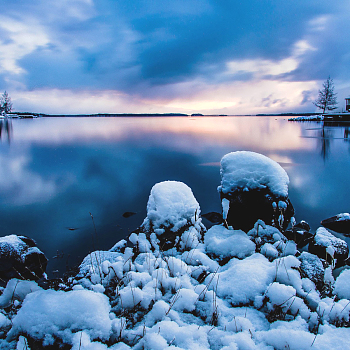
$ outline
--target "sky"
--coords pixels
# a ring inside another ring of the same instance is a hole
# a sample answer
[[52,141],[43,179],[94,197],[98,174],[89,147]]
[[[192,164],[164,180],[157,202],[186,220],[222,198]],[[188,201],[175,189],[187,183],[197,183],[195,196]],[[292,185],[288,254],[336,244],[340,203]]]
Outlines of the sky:
[[303,112],[317,112],[313,103],[323,82],[329,76],[333,79],[340,110],[345,108],[344,98],[350,96],[350,2],[346,0],[296,0],[290,1],[270,0],[42,0],[1,0],[0,5],[0,91],[6,90],[12,99],[14,110],[47,113],[168,113],[241,114]]

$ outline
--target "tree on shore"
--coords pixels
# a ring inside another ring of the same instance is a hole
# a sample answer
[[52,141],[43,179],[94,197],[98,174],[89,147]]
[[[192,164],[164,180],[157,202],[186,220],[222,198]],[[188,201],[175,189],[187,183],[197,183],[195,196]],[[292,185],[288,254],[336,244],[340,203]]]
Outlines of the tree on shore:
[[0,112],[8,113],[11,112],[12,108],[12,104],[11,99],[6,91],[2,94],[0,101]]
[[337,95],[334,91],[334,86],[333,81],[329,76],[326,81],[323,83],[323,87],[320,91],[319,89],[318,98],[313,102],[315,106],[322,110],[323,114],[327,110],[333,110],[337,108],[337,104],[338,104],[336,95]]

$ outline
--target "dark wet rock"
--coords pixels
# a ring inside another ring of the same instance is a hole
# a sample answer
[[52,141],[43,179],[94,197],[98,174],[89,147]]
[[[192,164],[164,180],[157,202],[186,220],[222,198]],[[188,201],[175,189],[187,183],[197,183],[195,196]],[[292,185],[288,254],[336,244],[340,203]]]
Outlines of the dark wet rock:
[[347,236],[350,236],[350,214],[348,213],[341,213],[329,218],[322,221],[320,222],[323,226],[336,232],[341,233]]
[[121,215],[125,218],[128,218],[134,215],[136,215],[136,213],[135,212],[131,212],[127,211],[128,212],[125,212]]
[[288,240],[292,240],[296,242],[298,248],[301,248],[305,246],[313,239],[314,235],[314,234],[310,233],[310,227],[307,222],[303,221],[301,221],[301,222],[293,226],[293,228],[285,231],[284,234],[288,239]]
[[312,282],[314,282],[318,290],[322,290],[324,283],[324,273],[325,269],[323,264],[320,258],[316,255],[312,254],[308,252],[302,252],[298,258],[301,262],[300,269],[302,278],[303,277],[309,278]]
[[309,232],[310,230],[310,225],[305,221],[303,220],[298,223],[299,224],[294,225],[294,228],[301,229],[302,229]]
[[[247,233],[259,219],[263,221],[267,224],[275,227],[282,231],[286,229],[290,221],[294,214],[294,209],[289,199],[275,196],[267,189],[259,189],[247,190],[238,189],[231,193],[220,193],[221,199],[229,199],[229,208],[226,221],[229,226],[233,226],[234,229],[241,229]],[[280,202],[280,206],[276,204]]]
[[0,237],[0,284],[4,285],[9,280],[13,278],[33,280],[37,281],[44,275],[47,264],[47,259],[43,252],[40,251],[36,246],[35,241],[25,236],[9,235],[10,236]]
[[202,214],[202,217],[206,219],[212,223],[215,224],[221,224],[223,221],[222,214],[215,212],[207,212],[209,213]]
[[345,262],[348,257],[349,253],[349,249],[347,243],[343,240],[336,237],[324,228],[320,226],[317,230],[315,235],[309,244],[309,252],[316,255],[322,259],[324,259],[331,264],[335,262],[335,267],[339,267],[345,265]]
[[283,231],[287,228],[294,214],[294,209],[288,197],[288,189],[289,179],[287,174],[283,168],[276,162],[265,156],[257,153],[244,151],[240,151],[227,154],[221,160],[221,184],[218,188],[222,202],[223,212],[223,217],[227,222],[227,224],[235,229],[241,229],[246,232],[250,230],[259,219],[263,221],[268,225],[271,225]]

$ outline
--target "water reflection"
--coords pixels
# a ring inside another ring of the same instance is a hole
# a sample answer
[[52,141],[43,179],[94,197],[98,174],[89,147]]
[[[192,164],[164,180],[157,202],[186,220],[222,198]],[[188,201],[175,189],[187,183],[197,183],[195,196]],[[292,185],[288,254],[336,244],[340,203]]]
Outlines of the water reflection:
[[325,161],[328,156],[329,156],[331,143],[333,134],[331,129],[326,129],[324,125],[323,126],[319,132],[318,142],[319,146],[321,149],[321,155],[324,161]]
[[185,149],[191,146],[193,151],[197,148],[202,148],[202,139],[206,140],[204,145],[211,144],[226,146],[227,144],[238,145],[243,148],[248,147],[260,148],[267,150],[308,148],[308,142],[300,138],[301,126],[296,123],[291,123],[284,119],[253,117],[208,117],[195,119],[184,117],[147,117],[137,117],[135,118],[44,118],[33,120],[22,120],[21,123],[16,123],[15,137],[24,142],[59,145],[76,143],[97,142],[120,142],[132,139],[139,140],[144,137],[148,142],[167,145],[166,146]]
[[3,118],[5,119],[0,119],[0,140],[7,139],[9,144],[12,136],[12,120],[7,118]]
[[[281,164],[288,172],[290,179],[290,198],[296,210],[297,220],[306,219],[315,231],[320,221],[337,213],[349,211],[347,195],[350,189],[347,178],[350,171],[348,143],[338,141],[347,139],[345,128],[337,127],[320,129],[318,124],[288,122],[283,118],[249,117],[163,118],[48,118],[13,120],[11,125],[6,126],[3,119],[1,135],[4,139],[10,134],[11,144],[0,144],[0,219],[2,226],[1,235],[15,233],[29,236],[35,239],[49,257],[49,271],[65,272],[66,264],[78,263],[93,247],[92,236],[94,229],[89,212],[93,214],[98,239],[97,248],[107,249],[141,224],[146,214],[146,206],[150,189],[157,182],[167,180],[183,181],[192,188],[203,212],[220,211],[220,200],[216,189],[220,182],[219,163],[222,156],[229,152],[243,149],[258,152],[270,157]],[[137,213],[127,219],[122,215],[128,211]]]

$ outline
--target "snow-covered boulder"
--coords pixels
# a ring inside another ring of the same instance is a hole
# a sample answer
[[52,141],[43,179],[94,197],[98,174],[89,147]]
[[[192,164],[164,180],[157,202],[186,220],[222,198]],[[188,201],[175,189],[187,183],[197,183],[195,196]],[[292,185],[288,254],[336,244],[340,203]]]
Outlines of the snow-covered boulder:
[[343,240],[336,237],[326,229],[323,227],[321,227],[316,230],[316,233],[313,239],[309,244],[309,252],[318,256],[321,258],[326,260],[330,263],[335,263],[336,268],[344,265],[344,260],[348,258],[349,253],[349,249],[347,243]]
[[298,258],[301,263],[300,268],[302,276],[310,279],[316,286],[320,290],[322,290],[324,283],[324,279],[325,269],[322,262],[318,256],[307,252],[302,252]]
[[16,278],[32,280],[37,280],[41,278],[45,272],[47,264],[47,259],[43,252],[38,248],[36,247],[36,243],[31,239],[27,237],[14,235],[10,235],[8,236],[0,237],[0,284],[8,281],[13,278]]
[[92,339],[108,340],[110,336],[112,323],[109,316],[110,310],[110,305],[107,297],[103,294],[85,290],[79,290],[66,292],[50,290],[43,290],[30,293],[24,300],[22,307],[12,321],[12,328],[8,335],[9,340],[17,336],[17,334],[28,334],[32,338],[42,342],[44,346],[63,343],[68,344],[72,344],[74,333],[84,330]]
[[288,225],[294,213],[294,209],[288,197],[288,190],[289,178],[286,172],[278,163],[267,157],[257,153],[246,151],[237,151],[225,155],[221,160],[221,184],[218,188],[222,202],[223,212],[223,216],[227,223],[237,229],[242,229],[247,232],[254,224],[259,218],[268,224],[272,224],[281,229],[285,229]]
[[345,235],[350,235],[350,214],[348,213],[341,213],[327,219],[321,220],[321,224],[325,227],[339,233],[343,233]]
[[181,182],[173,181],[166,181],[155,184],[151,190],[147,206],[147,215],[139,231],[146,233],[148,237],[153,233],[155,238],[159,243],[164,251],[179,243],[179,239],[182,233],[193,226],[200,236],[205,230],[200,217],[200,207],[191,190],[187,185]]

